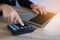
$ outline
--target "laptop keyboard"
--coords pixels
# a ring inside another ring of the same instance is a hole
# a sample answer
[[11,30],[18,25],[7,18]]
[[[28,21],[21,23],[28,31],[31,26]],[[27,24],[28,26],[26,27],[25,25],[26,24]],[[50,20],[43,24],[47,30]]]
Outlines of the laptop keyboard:
[[47,14],[43,16],[43,15],[40,14],[30,20],[28,21],[30,21],[37,24],[43,25],[45,23],[55,15],[56,14],[51,13],[47,13]]

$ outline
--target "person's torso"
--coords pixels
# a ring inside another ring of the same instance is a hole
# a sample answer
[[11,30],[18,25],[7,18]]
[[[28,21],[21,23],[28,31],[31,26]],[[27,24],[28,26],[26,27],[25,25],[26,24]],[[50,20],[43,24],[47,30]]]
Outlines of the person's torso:
[[16,4],[16,0],[0,0],[0,4],[7,4],[15,6]]

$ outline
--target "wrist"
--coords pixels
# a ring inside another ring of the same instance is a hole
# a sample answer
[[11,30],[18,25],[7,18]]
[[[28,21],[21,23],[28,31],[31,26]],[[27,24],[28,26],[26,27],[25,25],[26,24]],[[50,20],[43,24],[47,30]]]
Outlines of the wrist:
[[31,4],[30,7],[33,8],[37,5]]

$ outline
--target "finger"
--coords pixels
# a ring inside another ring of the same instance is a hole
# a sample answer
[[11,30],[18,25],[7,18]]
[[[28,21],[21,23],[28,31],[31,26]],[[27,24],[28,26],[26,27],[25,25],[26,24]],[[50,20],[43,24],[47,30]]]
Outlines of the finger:
[[22,24],[20,25],[24,26],[24,24],[22,20],[20,19],[22,18],[18,18],[18,20],[17,20],[19,24]]
[[5,20],[8,20],[8,17],[4,17]]
[[36,10],[32,10],[36,13],[39,14],[39,11],[35,9]]
[[8,18],[8,22],[10,22],[10,17],[11,19],[10,15]]
[[8,15],[6,15],[5,17],[4,15],[4,19],[8,21],[9,21],[10,16]]
[[7,16],[3,14],[4,19],[6,20],[7,18]]
[[14,19],[13,23],[17,23],[17,18],[15,16]]
[[38,9],[38,10],[41,15],[45,15],[43,13],[43,10],[42,9]]
[[46,9],[45,8],[42,9],[44,14],[45,16],[47,13]]
[[13,24],[14,18],[14,16],[12,15],[11,15],[10,20]]

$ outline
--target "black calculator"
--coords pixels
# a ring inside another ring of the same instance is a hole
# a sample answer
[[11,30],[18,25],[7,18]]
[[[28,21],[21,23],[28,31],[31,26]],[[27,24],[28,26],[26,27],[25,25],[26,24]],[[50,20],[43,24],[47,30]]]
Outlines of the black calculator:
[[33,32],[36,28],[33,27],[27,24],[26,24],[23,26],[22,26],[19,24],[11,24],[7,26],[9,30],[10,30],[13,35],[17,35],[29,33]]

